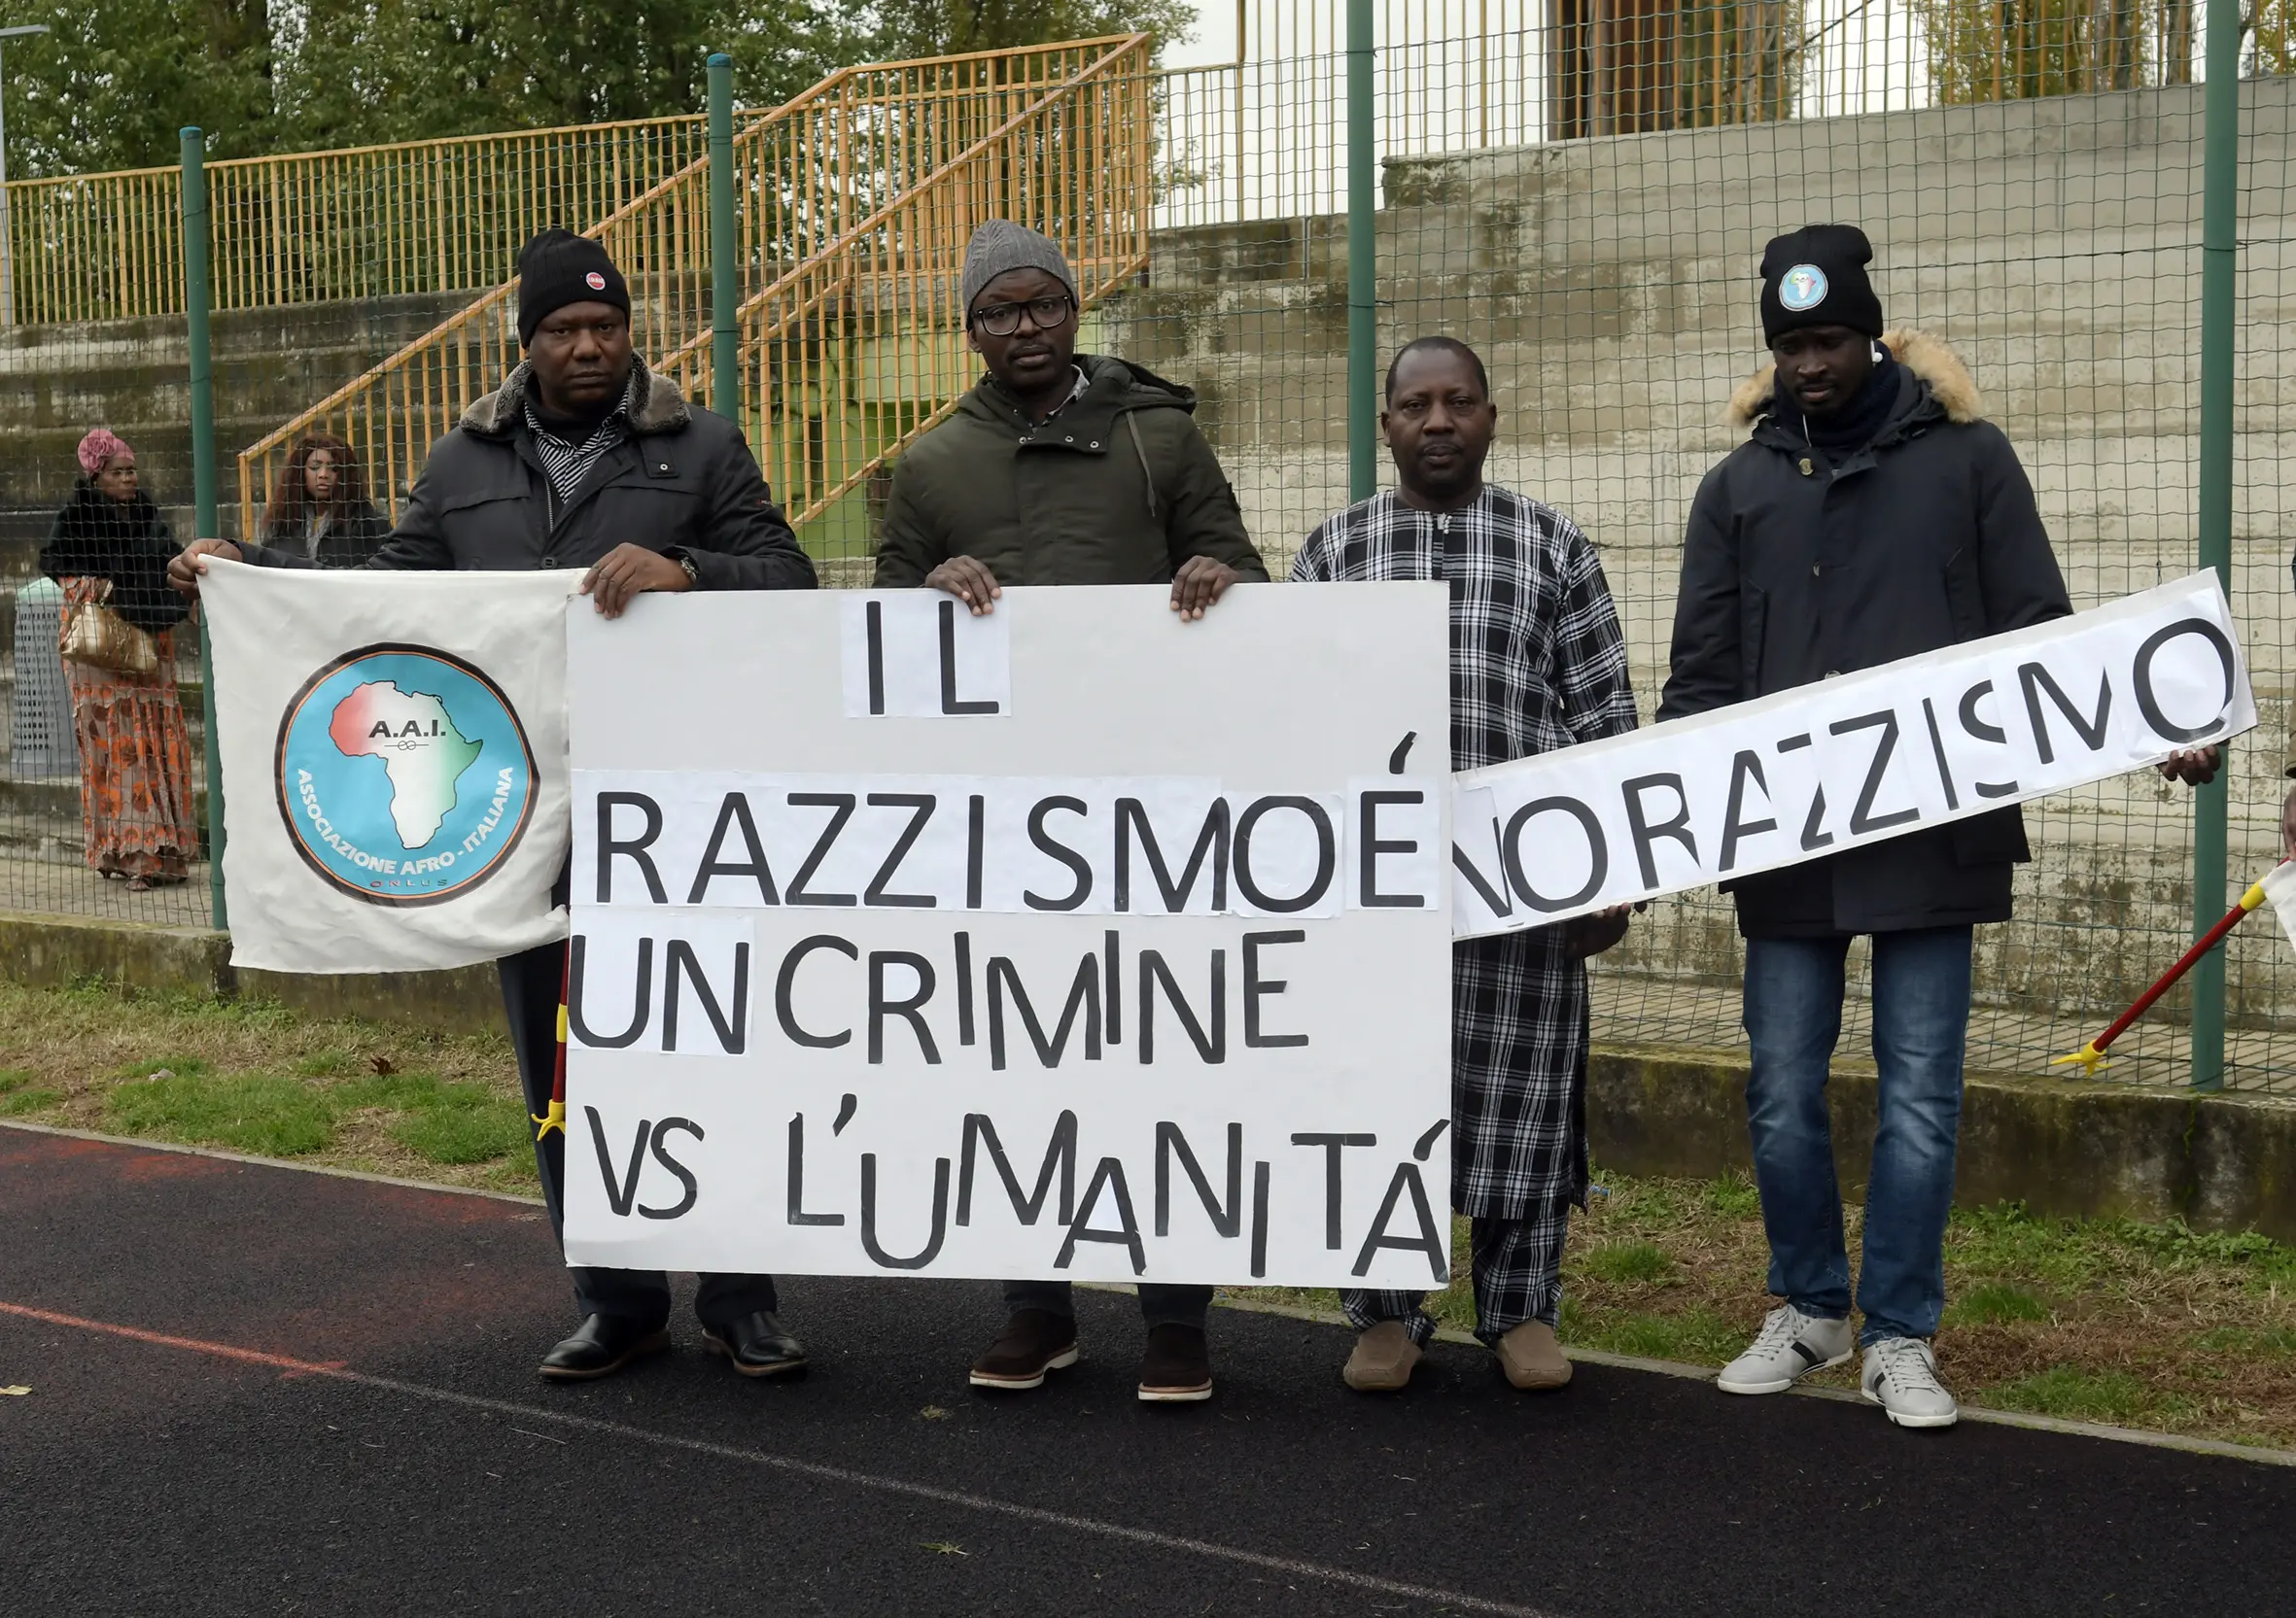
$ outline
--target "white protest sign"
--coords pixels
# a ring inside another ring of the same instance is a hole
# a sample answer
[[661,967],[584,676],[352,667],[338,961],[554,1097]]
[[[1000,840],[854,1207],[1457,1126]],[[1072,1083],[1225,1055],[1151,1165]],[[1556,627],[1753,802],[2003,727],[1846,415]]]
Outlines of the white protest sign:
[[212,561],[201,591],[211,634],[226,829],[225,871],[235,966],[327,974],[439,969],[484,962],[564,937],[565,913],[550,899],[568,851],[564,618],[579,572],[532,573],[292,570]]
[[643,597],[620,623],[569,617],[574,837],[565,1244],[570,1263],[691,1269],[1426,1288],[1447,1280],[1449,1151],[1448,600],[1441,584],[1237,587],[1200,623],[1181,622],[1163,588],[1009,589],[988,618],[941,614],[937,592]]
[[2214,573],[2207,571],[2066,619],[1929,653],[1675,722],[1455,776],[1454,923],[1462,938],[1544,925],[1612,906],[1780,868],[2113,776],[2253,728],[2257,718],[2230,610]]

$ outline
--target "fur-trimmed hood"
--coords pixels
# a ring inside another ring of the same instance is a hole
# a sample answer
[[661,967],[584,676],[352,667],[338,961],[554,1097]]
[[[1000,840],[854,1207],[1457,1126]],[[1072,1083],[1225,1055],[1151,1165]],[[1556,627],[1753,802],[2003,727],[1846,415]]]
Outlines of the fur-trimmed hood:
[[[1966,425],[1983,419],[1983,404],[1977,388],[1966,365],[1943,341],[1919,331],[1901,329],[1885,332],[1880,340],[1894,358],[1925,384],[1950,422]],[[1732,393],[1727,415],[1734,426],[1750,426],[1766,412],[1775,396],[1775,363],[1766,361]]]
[[[692,422],[691,410],[675,385],[651,371],[643,359],[633,356],[633,387],[629,402],[629,418],[632,431],[640,436],[682,430]],[[507,436],[522,419],[532,375],[531,362],[521,361],[499,389],[473,401],[459,421],[463,429],[485,437]]]

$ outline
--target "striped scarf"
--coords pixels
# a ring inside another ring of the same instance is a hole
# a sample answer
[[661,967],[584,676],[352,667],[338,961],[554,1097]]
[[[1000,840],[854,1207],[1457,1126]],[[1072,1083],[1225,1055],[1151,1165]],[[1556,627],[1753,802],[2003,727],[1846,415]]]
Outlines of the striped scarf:
[[628,435],[631,407],[639,380],[635,366],[620,401],[585,441],[574,444],[544,428],[534,409],[531,393],[524,402],[524,416],[537,453],[558,501],[571,500],[598,461]]

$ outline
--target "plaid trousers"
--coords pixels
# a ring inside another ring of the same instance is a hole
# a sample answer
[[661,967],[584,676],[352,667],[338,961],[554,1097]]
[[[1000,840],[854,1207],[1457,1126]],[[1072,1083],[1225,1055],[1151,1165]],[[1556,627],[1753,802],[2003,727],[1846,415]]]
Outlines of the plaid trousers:
[[[1555,1325],[1561,1299],[1560,1264],[1567,1236],[1570,1201],[1558,1198],[1548,1211],[1525,1220],[1479,1216],[1471,1220],[1471,1267],[1477,1306],[1477,1337],[1490,1345],[1514,1326],[1532,1319]],[[1413,1342],[1424,1346],[1436,1330],[1435,1322],[1422,1311],[1424,1291],[1350,1290],[1341,1293],[1342,1308],[1359,1330],[1387,1320],[1402,1321]]]

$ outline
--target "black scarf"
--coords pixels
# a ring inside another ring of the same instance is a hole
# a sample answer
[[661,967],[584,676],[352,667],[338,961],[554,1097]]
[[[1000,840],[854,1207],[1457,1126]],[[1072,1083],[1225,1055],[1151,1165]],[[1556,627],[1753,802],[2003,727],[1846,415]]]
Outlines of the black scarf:
[[1889,422],[1898,398],[1900,366],[1885,349],[1859,392],[1839,409],[1819,417],[1806,416],[1781,382],[1776,384],[1770,411],[1779,427],[1789,433],[1837,458],[1865,449]]

